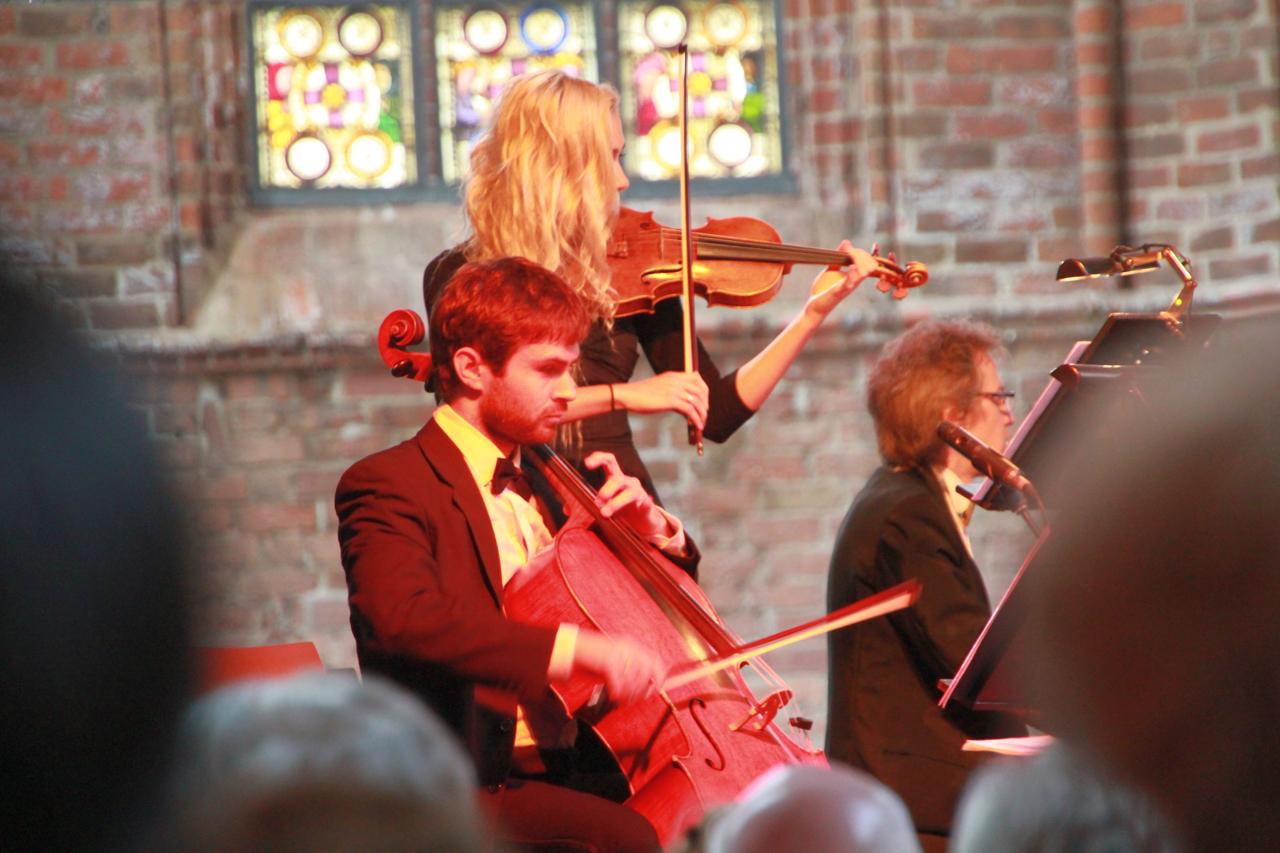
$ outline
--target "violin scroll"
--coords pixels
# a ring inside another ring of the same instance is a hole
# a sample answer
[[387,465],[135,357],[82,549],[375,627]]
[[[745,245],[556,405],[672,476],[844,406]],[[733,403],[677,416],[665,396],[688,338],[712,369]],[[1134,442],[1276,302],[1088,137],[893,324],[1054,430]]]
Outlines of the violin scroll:
[[409,309],[399,309],[388,314],[380,324],[377,339],[380,356],[395,376],[426,382],[431,375],[432,361],[429,353],[410,352],[405,348],[423,342],[426,330],[422,318],[415,312]]
[[872,255],[878,269],[871,274],[878,279],[877,288],[882,292],[891,292],[894,299],[904,299],[908,290],[922,286],[929,281],[929,271],[924,263],[916,261],[909,262],[904,266],[899,266],[895,259]]
[[922,286],[928,282],[929,278],[929,273],[927,267],[923,262],[914,261],[908,263],[904,270],[905,274],[904,277],[905,287],[911,288]]

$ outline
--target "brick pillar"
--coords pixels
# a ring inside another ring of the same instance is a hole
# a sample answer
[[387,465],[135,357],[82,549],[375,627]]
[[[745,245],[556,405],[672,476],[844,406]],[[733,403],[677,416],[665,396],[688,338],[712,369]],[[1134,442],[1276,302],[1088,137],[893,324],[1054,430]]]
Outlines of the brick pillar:
[[241,65],[243,0],[186,2],[93,2],[23,3],[0,6],[0,255],[8,276],[47,286],[65,298],[69,319],[93,330],[149,329],[180,324],[203,293],[185,293],[190,284],[199,285],[210,250],[221,244],[235,213],[243,206]]
[[241,0],[214,2],[187,1],[167,4],[161,25],[165,44],[166,85],[164,112],[168,146],[169,189],[175,214],[173,258],[185,321],[202,300],[209,285],[210,256],[228,244],[235,215],[245,206],[245,171],[243,144],[245,124],[253,119],[245,111],[243,7]]
[[854,34],[852,0],[780,0],[783,20],[780,38],[783,48],[790,128],[785,128],[792,151],[790,167],[795,171],[803,196],[832,214],[822,223],[835,230],[812,237],[818,242],[849,235],[847,213],[855,229],[862,227],[860,144],[864,135],[864,111],[858,84],[860,69],[857,59],[861,39]]
[[900,220],[899,189],[901,162],[897,152],[897,138],[900,132],[898,109],[901,105],[902,72],[900,48],[904,45],[903,18],[884,2],[859,4],[854,14],[854,24],[857,35],[857,70],[863,110],[863,138],[859,147],[860,158],[865,164],[865,179],[857,197],[866,209],[864,217],[868,226],[886,250],[898,251],[901,232],[907,223]]
[[1127,240],[1125,229],[1128,186],[1125,141],[1123,129],[1125,95],[1121,52],[1119,3],[1115,0],[1075,0],[1073,5],[1076,109],[1080,156],[1080,254],[1107,254],[1116,244]]
[[1052,286],[1050,265],[1074,240],[1079,218],[1078,159],[1074,108],[1071,102],[1071,26],[1068,4],[1029,6],[1011,1],[952,5],[939,3],[887,4],[880,30],[891,53],[892,84],[882,88],[890,94],[893,136],[888,143],[898,210],[899,252],[946,271],[930,288],[930,293],[983,296],[1039,292]]

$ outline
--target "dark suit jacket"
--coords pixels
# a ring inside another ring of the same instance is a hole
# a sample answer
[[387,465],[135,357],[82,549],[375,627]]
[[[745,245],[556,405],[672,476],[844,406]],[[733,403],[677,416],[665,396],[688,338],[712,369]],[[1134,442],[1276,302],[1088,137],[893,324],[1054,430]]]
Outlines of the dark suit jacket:
[[953,676],[990,616],[990,606],[984,583],[951,517],[940,483],[929,473],[914,470],[879,468],[855,499],[841,527],[829,569],[828,606],[832,610],[914,577],[923,583],[922,596],[914,607],[829,635],[828,756],[866,770],[894,789],[905,801],[920,832],[947,834],[959,793],[971,769],[982,759],[960,749],[964,739],[1024,735],[1023,727],[1005,716],[956,711],[942,712],[937,680]]
[[[505,618],[501,609],[502,587],[498,549],[484,501],[460,451],[432,420],[412,439],[357,462],[341,477],[335,497],[342,559],[348,583],[352,630],[362,671],[382,674],[412,689],[454,729],[473,756],[483,785],[503,781],[511,766],[516,698],[531,702],[543,696],[556,628],[518,624]],[[476,685],[491,687],[477,703]]]
[[[504,617],[499,552],[484,501],[460,450],[432,419],[412,439],[356,462],[340,479],[335,496],[342,559],[348,583],[352,630],[362,671],[382,674],[414,691],[453,728],[473,756],[481,784],[497,784],[507,777],[511,763],[516,702],[534,703],[546,698],[548,668],[557,627],[519,624]],[[687,556],[674,562],[693,575],[700,555],[690,542]]]

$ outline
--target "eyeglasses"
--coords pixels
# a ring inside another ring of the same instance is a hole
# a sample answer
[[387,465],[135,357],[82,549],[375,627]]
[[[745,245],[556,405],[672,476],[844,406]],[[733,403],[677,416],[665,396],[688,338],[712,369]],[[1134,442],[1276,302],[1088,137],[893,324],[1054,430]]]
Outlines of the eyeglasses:
[[977,392],[977,396],[985,397],[989,399],[999,407],[1008,409],[1011,405],[1011,400],[1016,396],[1015,392],[1004,390],[989,392]]

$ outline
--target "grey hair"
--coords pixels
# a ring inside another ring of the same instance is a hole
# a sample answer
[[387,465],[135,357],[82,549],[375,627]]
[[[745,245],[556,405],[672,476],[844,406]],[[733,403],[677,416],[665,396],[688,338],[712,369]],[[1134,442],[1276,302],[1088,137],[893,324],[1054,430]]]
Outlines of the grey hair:
[[476,785],[471,764],[447,728],[413,696],[389,682],[371,676],[363,682],[337,673],[311,673],[282,680],[252,681],[226,687],[199,700],[188,710],[179,737],[179,768],[175,782],[176,796],[204,798],[221,792],[241,794],[247,789],[271,789],[303,780],[358,785],[367,789],[437,801],[470,802]]

